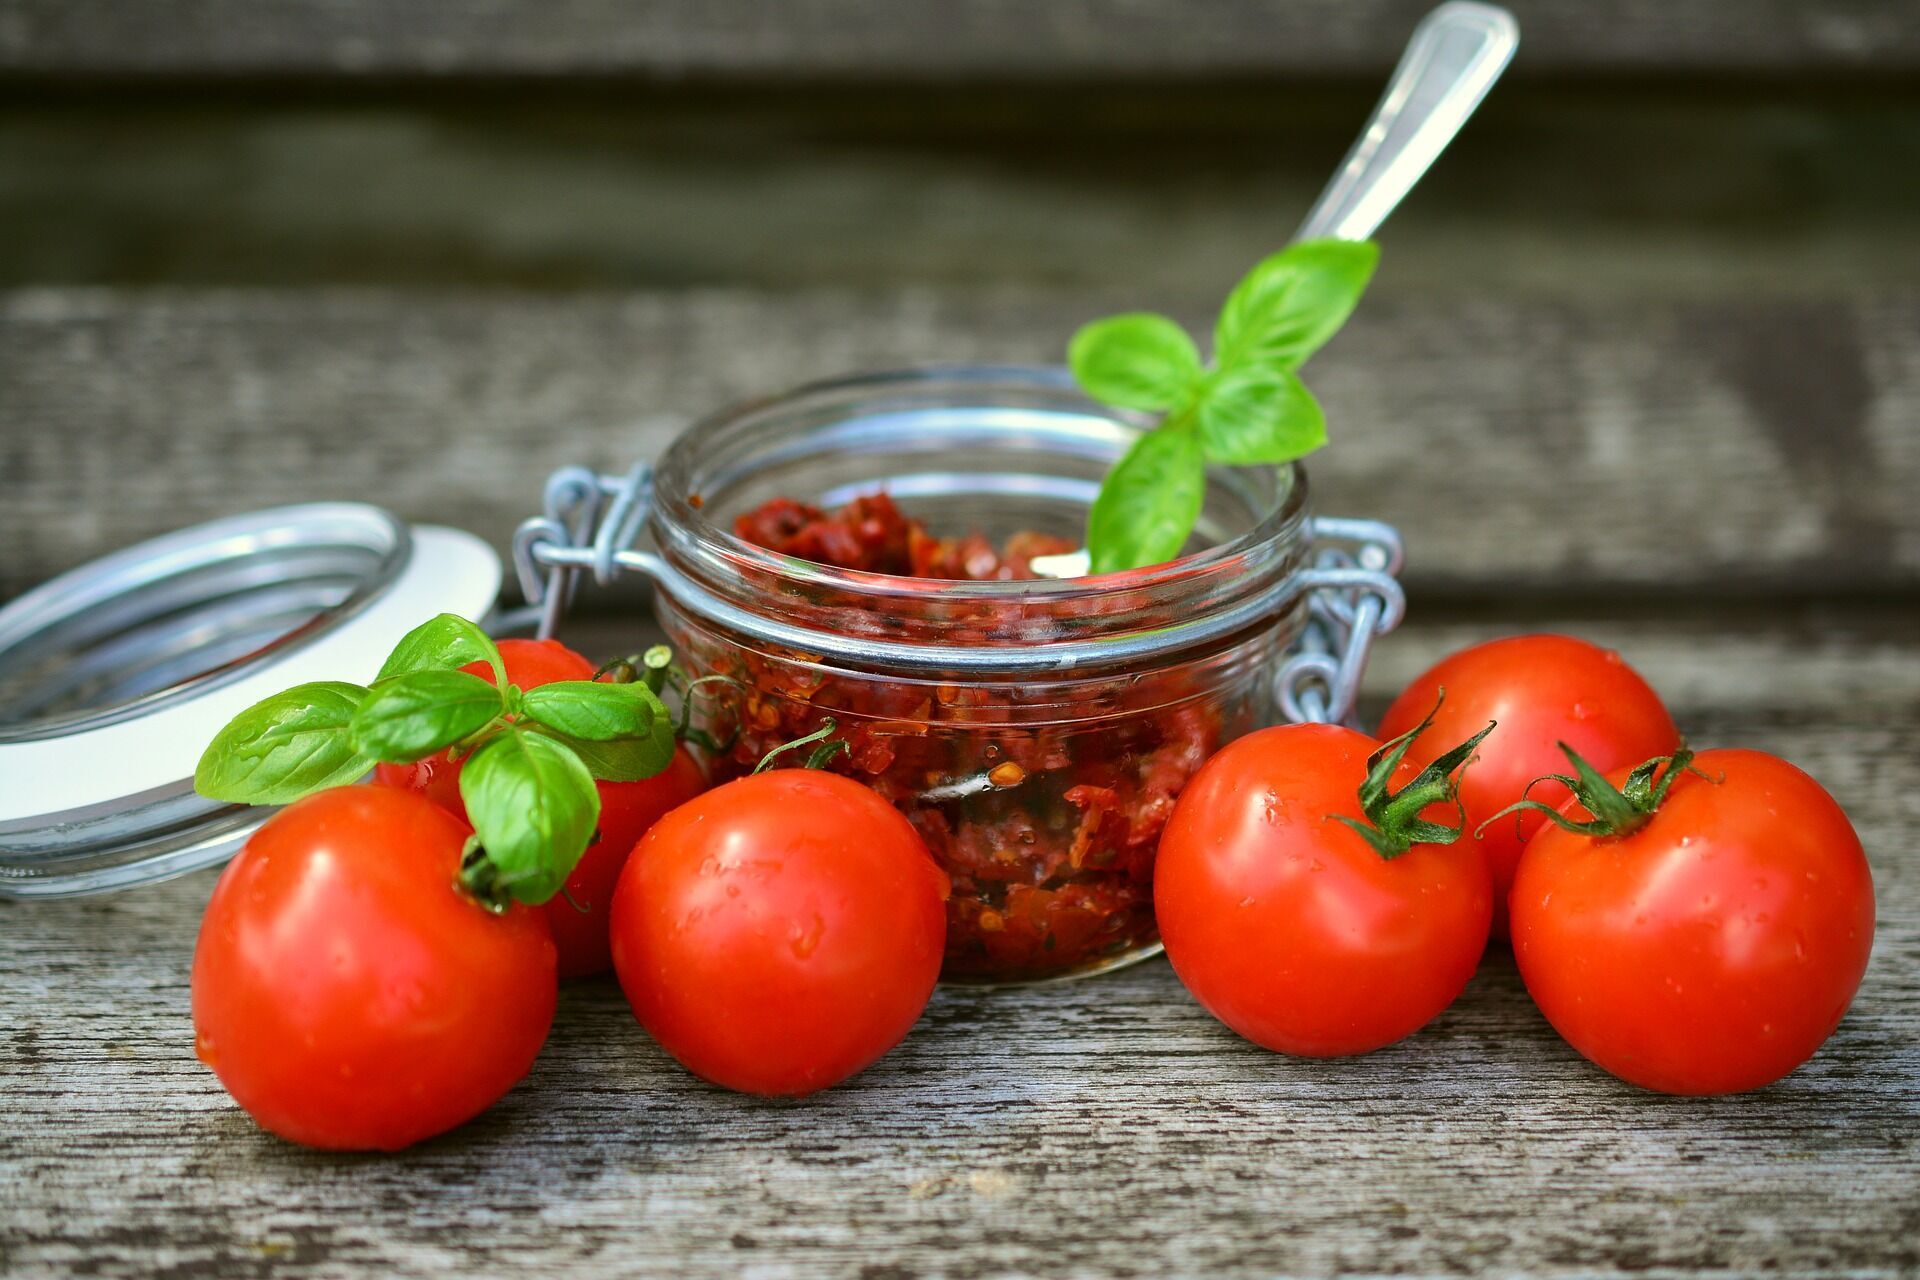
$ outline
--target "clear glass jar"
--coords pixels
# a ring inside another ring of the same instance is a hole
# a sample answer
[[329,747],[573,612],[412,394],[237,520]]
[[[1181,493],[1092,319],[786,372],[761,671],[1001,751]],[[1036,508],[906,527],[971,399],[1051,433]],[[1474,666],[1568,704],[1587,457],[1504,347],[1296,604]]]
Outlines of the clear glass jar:
[[719,779],[746,773],[766,751],[833,722],[851,749],[831,766],[871,785],[910,818],[952,880],[945,980],[968,982],[1032,981],[1112,968],[1155,952],[1151,875],[1160,832],[1185,782],[1220,744],[1274,719],[1271,680],[1307,614],[1307,595],[1284,588],[1303,568],[1309,547],[1305,475],[1298,467],[1221,469],[1210,475],[1203,513],[1185,558],[1137,571],[1057,581],[941,581],[841,570],[771,552],[733,535],[734,519],[775,496],[831,507],[882,489],[937,533],[980,532],[996,543],[1021,530],[1079,538],[1100,478],[1140,430],[1080,395],[1058,370],[965,368],[883,375],[822,384],[715,416],[686,431],[655,470],[648,526],[658,554],[639,557],[657,580],[659,618],[690,671],[741,682],[720,700],[698,699],[708,730],[733,742],[713,763]]

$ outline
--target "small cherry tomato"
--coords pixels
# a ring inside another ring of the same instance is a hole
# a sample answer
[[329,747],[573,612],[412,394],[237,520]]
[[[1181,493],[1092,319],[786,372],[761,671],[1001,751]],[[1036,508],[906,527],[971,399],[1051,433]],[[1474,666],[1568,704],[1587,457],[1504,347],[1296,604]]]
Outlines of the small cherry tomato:
[[198,1055],[261,1126],[292,1141],[319,1148],[396,1150],[457,1126],[492,1104],[528,1072],[549,1030],[557,1000],[556,952],[542,913],[522,906],[494,915],[455,887],[468,828],[442,808],[405,792],[357,785],[321,792],[292,804],[265,822],[226,869],[205,911],[193,961],[192,1002]]
[[[612,890],[633,846],[659,816],[703,791],[706,782],[696,762],[681,748],[665,772],[634,782],[595,781],[602,804],[597,836],[568,877],[565,891],[540,907],[547,915],[559,953],[560,977],[578,978],[606,971],[612,964],[607,934]],[[592,679],[596,670],[588,659],[554,640],[506,640],[498,644],[509,681],[525,690],[557,681]],[[374,772],[376,783],[423,794],[465,821],[467,816],[459,788],[460,766],[442,752],[412,764],[379,764]],[[472,662],[461,670],[491,679],[491,668],[484,662]]]
[[666,815],[643,837],[622,874],[613,903],[612,944],[616,972],[639,1020],[658,1043],[696,1075],[727,1088],[763,1095],[803,1095],[834,1085],[861,1070],[900,1042],[921,1014],[937,980],[944,945],[946,881],[909,822],[866,786],[817,769],[785,769],[749,776],[713,789]]
[[[1597,837],[1549,825],[1532,838],[1522,856],[1511,902],[1515,960],[1535,1001],[1558,1032],[1585,1057],[1630,1083],[1673,1094],[1720,1094],[1754,1089],[1779,1079],[1809,1058],[1836,1028],[1863,979],[1875,928],[1872,876],[1856,834],[1838,804],[1808,775],[1779,758],[1748,749],[1702,751],[1671,783],[1671,790],[1626,834]],[[1575,820],[1590,816],[1578,800],[1569,800],[1560,812]],[[1616,770],[1607,780],[1630,795],[1629,770]]]
[[[1182,794],[1160,842],[1155,871],[1155,907],[1166,952],[1180,978],[1204,1007],[1241,1035],[1269,1049],[1307,1056],[1353,1055],[1384,1046],[1419,1029],[1452,1002],[1473,974],[1485,944],[1491,911],[1491,884],[1480,856],[1464,844],[1414,843],[1390,858],[1347,822],[1373,822],[1358,793],[1382,744],[1356,731],[1333,725],[1293,725],[1262,730],[1232,742],[1208,760]],[[1451,805],[1437,804],[1402,816],[1436,824],[1459,817]],[[1404,789],[1419,771],[1403,761],[1387,775]],[[1476,740],[1456,746],[1448,773]]]
[[[1520,799],[1534,779],[1564,771],[1566,762],[1557,745],[1564,741],[1602,772],[1671,753],[1679,746],[1679,733],[1656,693],[1617,653],[1568,636],[1528,635],[1485,642],[1448,656],[1410,683],[1388,710],[1379,727],[1381,738],[1393,738],[1412,728],[1446,695],[1429,731],[1407,756],[1418,765],[1491,720],[1500,724],[1461,777],[1459,793],[1468,819],[1462,843],[1478,849],[1486,860],[1495,888],[1494,937],[1507,935],[1507,899],[1523,845],[1544,819],[1534,812],[1484,826],[1489,818]],[[1569,794],[1559,783],[1543,782],[1531,791],[1532,798],[1557,806]]]

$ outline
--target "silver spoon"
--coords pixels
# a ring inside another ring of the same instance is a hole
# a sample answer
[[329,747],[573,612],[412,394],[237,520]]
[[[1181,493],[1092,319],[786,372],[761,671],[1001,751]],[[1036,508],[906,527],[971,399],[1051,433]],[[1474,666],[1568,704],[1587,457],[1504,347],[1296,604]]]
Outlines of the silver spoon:
[[[1507,9],[1474,0],[1447,0],[1420,21],[1368,123],[1293,238],[1366,239],[1381,225],[1461,129],[1513,58],[1519,40],[1517,21]],[[1033,558],[1033,571],[1051,578],[1084,576],[1090,567],[1086,550]]]

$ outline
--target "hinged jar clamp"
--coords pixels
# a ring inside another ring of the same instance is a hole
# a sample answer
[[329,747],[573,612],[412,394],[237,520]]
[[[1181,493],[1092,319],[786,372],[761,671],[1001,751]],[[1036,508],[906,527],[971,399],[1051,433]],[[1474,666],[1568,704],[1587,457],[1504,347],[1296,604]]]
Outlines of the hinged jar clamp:
[[[1117,609],[1118,623],[1084,635],[1064,626],[964,643],[948,642],[934,627],[915,637],[846,627],[844,610],[826,627],[761,591],[759,602],[732,587],[756,571],[858,598],[876,576],[845,574],[751,549],[724,532],[720,522],[751,501],[775,495],[782,472],[812,481],[806,500],[829,504],[875,489],[949,502],[964,494],[976,519],[997,506],[1017,507],[1011,525],[1047,518],[1075,529],[1100,475],[1138,431],[1080,398],[1058,370],[968,368],[931,370],[819,384],[688,429],[662,463],[665,485],[647,462],[614,476],[568,466],[548,478],[544,512],[519,526],[512,551],[519,581],[542,636],[552,635],[583,573],[603,585],[626,572],[642,573],[674,607],[754,644],[821,656],[853,668],[919,676],[1056,677],[1076,671],[1147,666],[1277,624],[1305,605],[1306,617],[1272,684],[1280,711],[1288,721],[1349,720],[1371,644],[1404,615],[1401,540],[1392,526],[1369,520],[1305,516],[1298,468],[1287,468],[1265,514],[1258,494],[1241,493],[1245,531],[1196,557],[1212,563],[1184,574],[1185,561],[1151,571],[1206,579],[1169,609]],[[1086,600],[1147,592],[1134,574],[1091,579],[939,584],[936,590],[974,598]],[[836,455],[905,465],[822,467]],[[1031,472],[1000,470],[1010,462],[1032,464]],[[637,545],[650,530],[654,546]]]

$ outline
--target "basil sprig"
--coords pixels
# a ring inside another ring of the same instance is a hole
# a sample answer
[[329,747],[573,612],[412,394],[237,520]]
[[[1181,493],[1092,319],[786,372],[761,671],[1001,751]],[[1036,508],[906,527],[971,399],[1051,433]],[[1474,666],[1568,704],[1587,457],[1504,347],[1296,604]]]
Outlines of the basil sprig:
[[1366,241],[1317,240],[1298,243],[1260,262],[1231,292],[1216,322],[1212,364],[1203,364],[1197,346],[1176,321],[1154,313],[1129,313],[1092,322],[1076,332],[1068,352],[1069,367],[1086,394],[1110,406],[1165,415],[1110,471],[1088,515],[1087,542],[1092,572],[1105,573],[1157,563],[1179,556],[1200,514],[1207,462],[1236,465],[1281,464],[1302,457],[1326,443],[1326,423],[1321,407],[1295,371],[1345,323],[1362,295],[1378,260],[1378,246]]
[[[498,648],[474,623],[447,613],[428,621],[401,639],[370,687],[334,682],[301,685],[270,697],[241,713],[215,736],[196,767],[195,789],[210,799],[243,804],[280,804],[364,777],[376,763],[412,763],[444,750],[464,761],[459,785],[476,838],[463,864],[461,880],[484,904],[501,909],[510,901],[542,903],[559,891],[594,835],[601,807],[595,780],[632,781],[653,776],[669,766],[676,748],[675,721],[650,682],[561,681],[524,691],[508,683]],[[493,679],[460,669],[482,663]]]

